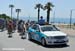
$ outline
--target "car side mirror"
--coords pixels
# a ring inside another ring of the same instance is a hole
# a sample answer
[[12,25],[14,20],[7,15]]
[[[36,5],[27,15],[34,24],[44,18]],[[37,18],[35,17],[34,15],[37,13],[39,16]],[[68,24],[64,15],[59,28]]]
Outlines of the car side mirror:
[[36,32],[40,32],[40,30],[36,30]]

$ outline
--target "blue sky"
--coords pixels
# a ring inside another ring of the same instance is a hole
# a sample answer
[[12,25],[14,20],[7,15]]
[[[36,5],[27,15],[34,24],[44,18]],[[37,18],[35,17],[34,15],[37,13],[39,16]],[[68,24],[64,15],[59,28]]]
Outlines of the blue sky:
[[[40,3],[44,5],[48,2],[52,2],[55,6],[51,12],[51,17],[53,17],[54,10],[55,12],[55,17],[60,17],[60,18],[64,17],[62,18],[68,17],[66,18],[70,17],[70,11],[71,9],[75,9],[75,0],[0,0],[0,14],[5,13],[10,16],[10,11],[9,4],[13,4],[15,6],[13,10],[13,16],[17,16],[16,15],[15,9],[18,8],[22,9],[21,10],[20,16],[26,17],[25,16],[37,17],[37,10],[34,9],[35,5],[38,3]],[[46,11],[41,10],[41,15],[45,17],[46,17]],[[73,13],[73,19],[75,16],[75,14],[74,16],[75,12],[74,10]]]

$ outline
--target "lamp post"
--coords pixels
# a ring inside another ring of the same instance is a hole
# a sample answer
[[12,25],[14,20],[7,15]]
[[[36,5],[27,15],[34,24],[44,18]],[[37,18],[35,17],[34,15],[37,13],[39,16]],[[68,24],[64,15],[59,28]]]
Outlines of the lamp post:
[[72,14],[75,9],[71,9],[70,12],[70,28],[71,30],[72,18]]
[[70,12],[70,28],[71,30],[71,26],[72,14],[72,9]]

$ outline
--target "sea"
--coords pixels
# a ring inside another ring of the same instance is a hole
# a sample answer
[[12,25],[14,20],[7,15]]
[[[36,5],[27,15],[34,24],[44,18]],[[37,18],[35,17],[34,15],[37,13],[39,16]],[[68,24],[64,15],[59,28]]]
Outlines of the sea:
[[[50,21],[48,22],[53,23],[59,23],[70,24],[70,18],[66,17],[62,18],[59,17],[55,18],[50,18]],[[22,17],[18,18],[21,19],[25,21],[29,20],[32,21],[37,21],[38,20],[37,17]],[[73,24],[75,23],[75,18],[72,18],[71,21],[72,25]],[[43,19],[46,21],[46,18]]]

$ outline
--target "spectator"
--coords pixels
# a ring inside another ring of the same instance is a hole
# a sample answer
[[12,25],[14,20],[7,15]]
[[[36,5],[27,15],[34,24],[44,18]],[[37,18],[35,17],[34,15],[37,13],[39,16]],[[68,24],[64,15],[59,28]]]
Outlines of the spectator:
[[26,29],[28,32],[28,29],[30,25],[30,22],[29,19],[26,23]]
[[10,19],[10,21],[8,21],[7,26],[7,28],[9,36],[7,36],[11,38],[12,36],[13,24],[13,23]]
[[41,25],[44,25],[45,23],[45,19],[44,21],[43,16],[39,17],[41,18],[38,23]]
[[22,20],[21,19],[18,23],[18,32],[21,32],[21,28],[22,30],[21,25]]
[[8,21],[7,25],[8,33],[12,33],[13,27],[13,23],[10,19],[10,21]]

